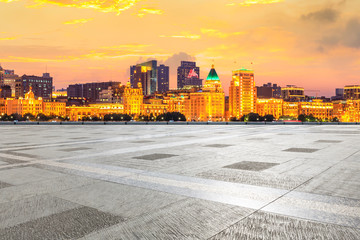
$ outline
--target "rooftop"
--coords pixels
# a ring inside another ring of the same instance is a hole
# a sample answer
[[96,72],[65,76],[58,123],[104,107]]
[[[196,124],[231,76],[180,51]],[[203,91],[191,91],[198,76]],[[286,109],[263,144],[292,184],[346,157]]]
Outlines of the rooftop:
[[0,125],[0,239],[119,239],[229,239],[360,239],[360,131],[358,125],[132,125],[112,125],[31,125]]

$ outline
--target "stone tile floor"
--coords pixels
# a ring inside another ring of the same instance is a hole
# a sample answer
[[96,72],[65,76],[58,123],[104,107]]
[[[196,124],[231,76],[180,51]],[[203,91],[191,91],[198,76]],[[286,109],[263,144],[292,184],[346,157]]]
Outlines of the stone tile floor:
[[311,126],[253,125],[182,125],[178,126],[170,125],[42,126],[0,126],[0,239],[312,239],[360,239],[360,128],[356,126],[333,126],[315,125]]

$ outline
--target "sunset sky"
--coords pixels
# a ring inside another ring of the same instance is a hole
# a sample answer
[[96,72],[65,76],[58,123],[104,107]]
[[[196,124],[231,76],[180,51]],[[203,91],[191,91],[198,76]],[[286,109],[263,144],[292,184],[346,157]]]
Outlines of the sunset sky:
[[269,82],[277,83],[283,86],[291,84],[303,87],[307,90],[321,90],[319,95],[334,96],[334,89],[350,84],[360,84],[360,0],[354,0],[178,0],[50,0],[0,0],[0,64],[6,69],[14,69],[18,75],[26,74],[41,75],[47,69],[54,78],[54,84],[57,89],[75,83],[113,80],[125,83],[129,78],[129,65],[155,58],[171,67],[170,88],[176,87],[176,69],[181,60],[195,60],[201,69],[201,77],[205,78],[213,62],[227,94],[232,70],[243,67],[254,68],[257,86]]

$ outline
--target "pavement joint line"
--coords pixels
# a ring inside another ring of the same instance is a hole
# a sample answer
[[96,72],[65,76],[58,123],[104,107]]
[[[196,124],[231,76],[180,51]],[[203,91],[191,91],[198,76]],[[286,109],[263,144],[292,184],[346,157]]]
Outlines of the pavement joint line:
[[[230,227],[236,224],[237,224],[247,218],[260,211],[263,211],[263,209],[280,199],[307,183],[316,177],[322,174],[341,162],[349,158],[359,152],[360,152],[360,150],[357,151],[351,154],[347,157],[339,161],[326,169],[305,181],[297,186],[293,188],[287,192],[278,197],[272,201],[263,206],[255,211],[242,218],[238,221],[229,226],[215,234],[209,238],[213,237],[222,232],[223,232]],[[304,219],[312,221],[315,221],[313,220],[299,217],[296,218],[299,218]],[[344,225],[339,224],[329,223],[332,224],[342,226]],[[294,216],[288,215],[285,216],[293,217]],[[317,222],[319,222],[321,221],[317,221],[315,220]],[[323,223],[325,222],[321,222],[322,224]],[[265,212],[267,212],[266,209]],[[348,227],[350,226],[345,226]]]

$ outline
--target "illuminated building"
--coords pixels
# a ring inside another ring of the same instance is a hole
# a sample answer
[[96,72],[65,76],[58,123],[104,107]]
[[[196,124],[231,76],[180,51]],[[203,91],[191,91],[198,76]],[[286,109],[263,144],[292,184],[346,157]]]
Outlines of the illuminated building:
[[269,99],[257,99],[256,106],[256,113],[257,113],[261,116],[269,115],[273,115],[275,119],[279,119],[279,117],[283,115],[283,99],[276,99],[273,98]]
[[67,98],[67,89],[58,89],[60,90],[54,91],[52,93],[52,99],[65,98]]
[[299,112],[299,106],[298,102],[283,102],[283,116],[293,117],[294,118],[298,118]]
[[111,82],[99,82],[80,84],[69,85],[67,89],[67,94],[69,99],[71,99],[76,100],[76,99],[80,100],[79,103],[83,102],[88,103],[96,103],[99,98],[99,95],[102,90],[107,89],[109,88],[107,87],[116,87],[121,83],[119,82],[113,82],[109,81]]
[[80,121],[85,117],[89,117],[89,118],[93,117],[97,117],[101,116],[99,114],[100,109],[98,107],[94,107],[76,106],[72,106],[70,107],[66,107],[66,115],[70,121]]
[[298,101],[305,98],[304,92],[304,88],[300,87],[296,87],[295,85],[287,85],[286,87],[282,88],[281,89],[281,96],[284,100],[291,101]]
[[39,113],[43,113],[43,102],[42,98],[40,98],[36,99],[34,93],[33,94],[31,87],[29,91],[29,92],[25,94],[25,98],[13,99],[7,99],[6,102],[6,110],[8,115],[14,114],[18,114],[23,115],[27,113],[29,113],[35,116],[39,114]]
[[149,99],[144,103],[143,108],[143,115],[147,115],[148,116],[152,114],[152,115],[157,116],[167,112],[168,110],[168,105],[161,100],[163,99]]
[[341,122],[360,122],[360,100],[347,100],[343,101],[334,101],[333,104],[333,117],[337,117]]
[[360,85],[353,85],[349,86],[345,86],[344,89],[344,99],[349,100],[347,99],[354,100],[360,99]]
[[29,75],[23,75],[21,78],[21,88],[22,92],[20,97],[21,97],[32,88],[32,90],[36,98],[40,97],[44,99],[51,99],[52,95],[53,85],[53,79],[54,78],[50,77],[49,73],[44,73],[42,77]]
[[65,116],[66,112],[65,109],[67,104],[63,102],[46,102],[40,97],[36,99],[31,87],[29,92],[25,94],[25,98],[21,98],[15,99],[12,98],[4,100],[4,107],[5,105],[4,113],[9,115],[14,114],[18,114],[23,115],[29,113],[35,116],[41,113],[48,115]]
[[190,91],[171,91],[173,92],[169,92],[166,96],[163,97],[163,102],[168,105],[168,112],[179,112],[185,115],[185,100],[190,98]]
[[50,115],[65,117],[66,115],[66,103],[64,102],[43,102],[43,114],[47,115],[48,116],[52,116]]
[[225,113],[225,95],[219,78],[213,66],[212,67],[202,90],[198,92],[190,93],[190,98],[185,100],[185,114],[187,121],[224,121]]
[[150,61],[135,65],[130,67],[130,81],[131,87],[136,88],[138,85],[138,83],[141,83],[143,91],[143,95],[149,95],[154,94],[157,90],[158,85],[157,84],[158,81],[157,62],[156,60],[151,60],[153,61]]
[[131,88],[130,83],[131,82],[128,82],[124,90],[123,97],[124,113],[130,115],[141,115],[143,110],[143,99],[144,97],[141,82],[138,83],[138,87],[136,88]]
[[230,117],[242,118],[242,116],[256,111],[256,102],[257,96],[254,78],[254,74],[253,70],[243,69],[233,71],[232,78],[229,91],[229,107]]
[[164,93],[168,91],[169,89],[169,67],[164,65],[159,65],[157,68],[157,85],[158,83],[157,91],[161,93]]
[[301,114],[308,115],[312,115],[316,118],[322,119],[323,120],[330,119],[332,118],[333,110],[333,103],[329,102],[324,102],[320,99],[315,99],[311,102],[299,102],[299,115]]
[[115,87],[115,86],[108,87],[108,89],[106,89],[102,90],[99,94],[99,99],[96,101],[99,103],[123,103],[123,96],[125,85],[121,85],[120,83],[120,85]]
[[185,80],[188,78],[190,72],[192,71],[195,73],[191,75],[194,76],[196,73],[198,80],[200,77],[200,68],[196,66],[196,62],[185,61],[181,61],[181,65],[178,67],[177,72],[177,88],[180,89],[184,88],[184,87],[186,84]]

